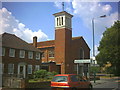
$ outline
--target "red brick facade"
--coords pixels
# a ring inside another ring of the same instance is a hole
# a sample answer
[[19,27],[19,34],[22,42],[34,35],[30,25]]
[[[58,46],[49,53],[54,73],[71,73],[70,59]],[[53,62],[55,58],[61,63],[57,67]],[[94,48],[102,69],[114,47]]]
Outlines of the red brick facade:
[[[39,56],[41,52],[40,51],[40,50],[36,48],[31,45],[30,45],[16,36],[12,34],[5,33],[1,35],[2,37],[2,49],[3,49],[5,50],[1,52],[4,52],[4,55],[1,55],[0,57],[2,57],[2,62],[3,70],[2,74],[3,72],[3,76],[13,76],[17,77],[15,76],[20,77],[18,76],[25,78],[29,76],[30,75],[32,75],[36,68],[36,66],[37,64],[40,68],[41,62],[41,60],[40,59],[36,59],[36,53],[39,53]],[[10,49],[13,49],[15,51],[14,56],[15,57],[10,57]],[[24,57],[22,59],[20,56],[20,52],[22,49],[25,53]],[[32,65],[32,70],[31,68],[32,72],[30,73],[28,73],[28,65]],[[33,56],[32,54],[33,57],[30,59],[29,60],[28,54],[29,52],[33,52]],[[13,66],[12,74],[11,71],[8,69],[10,69],[9,64],[12,64]]]
[[[42,58],[42,63],[44,63],[55,62],[56,64],[56,69],[54,69],[55,67],[54,63],[52,67],[52,65],[48,65],[49,69],[49,71],[56,71],[57,68],[57,72],[62,73],[76,73],[75,66],[77,64],[74,64],[74,60],[83,59],[89,59],[90,57],[90,49],[87,44],[83,38],[84,37],[76,37],[72,38],[72,30],[71,28],[67,28],[70,27],[70,24],[67,24],[67,22],[70,22],[71,19],[72,17],[73,16],[68,13],[64,11],[59,13],[54,14],[55,17],[59,16],[58,17],[55,22],[58,22],[55,25],[57,25],[61,22],[63,23],[59,24],[62,25],[60,24],[64,25],[59,27],[56,26],[55,29],[55,40],[41,42],[37,42],[37,48],[39,48],[44,54]],[[52,57],[49,56],[49,52],[52,51],[54,54],[54,56]],[[69,21],[62,22],[65,18],[66,20],[70,19]],[[60,18],[61,20],[60,22],[58,21]],[[66,24],[67,25],[69,26],[67,27]],[[65,26],[64,24],[65,23]]]

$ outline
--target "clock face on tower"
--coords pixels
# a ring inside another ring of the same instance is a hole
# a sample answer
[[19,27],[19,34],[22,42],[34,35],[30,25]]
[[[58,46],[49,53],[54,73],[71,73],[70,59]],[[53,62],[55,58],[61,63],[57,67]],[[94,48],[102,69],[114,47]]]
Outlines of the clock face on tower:
[[56,14],[54,14],[55,18],[55,26],[56,30],[58,28],[66,28],[71,29],[71,25],[72,27],[71,22],[72,15],[68,14],[68,13],[64,11]]

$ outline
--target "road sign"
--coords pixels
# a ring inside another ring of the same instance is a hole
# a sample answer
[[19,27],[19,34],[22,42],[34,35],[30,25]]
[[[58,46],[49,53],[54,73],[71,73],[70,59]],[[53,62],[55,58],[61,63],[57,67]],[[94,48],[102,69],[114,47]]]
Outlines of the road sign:
[[91,60],[89,59],[83,59],[79,60],[74,60],[74,63],[91,63]]

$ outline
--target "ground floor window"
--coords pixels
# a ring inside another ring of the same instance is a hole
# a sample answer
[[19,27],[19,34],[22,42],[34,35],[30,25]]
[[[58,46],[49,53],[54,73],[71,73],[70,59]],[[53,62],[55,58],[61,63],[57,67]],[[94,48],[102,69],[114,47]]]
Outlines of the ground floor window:
[[32,74],[32,65],[28,65],[28,74]]
[[0,74],[3,74],[4,72],[4,64],[0,63]]
[[35,71],[36,71],[40,70],[40,65],[35,65]]
[[14,74],[14,64],[8,64],[8,74]]

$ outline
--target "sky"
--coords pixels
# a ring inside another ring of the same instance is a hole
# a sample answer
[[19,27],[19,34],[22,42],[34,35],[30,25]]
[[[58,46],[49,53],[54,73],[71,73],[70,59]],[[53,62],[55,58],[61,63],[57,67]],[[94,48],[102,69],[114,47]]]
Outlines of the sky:
[[[2,8],[0,8],[0,15],[2,15],[2,17],[0,17],[0,23],[2,27],[0,31],[0,34],[7,32],[13,34],[14,34],[24,40],[29,43],[32,43],[33,37],[36,36],[38,37],[38,42],[42,41],[53,40],[55,39],[55,31],[54,18],[53,14],[62,11],[62,6],[61,2],[2,2]],[[118,2],[98,2],[101,0],[97,0],[94,2],[81,2],[77,0],[68,0],[68,2],[65,2],[64,5],[65,11],[73,15],[72,22],[72,36],[74,37],[83,36],[83,37],[90,48],[91,50],[91,57],[92,55],[92,31],[92,20],[94,17],[95,35],[95,50],[96,56],[99,52],[98,53],[97,48],[102,37],[103,32],[108,28],[112,26],[117,19],[118,21]],[[99,17],[103,15],[107,15],[106,16],[105,18],[101,18]]]

